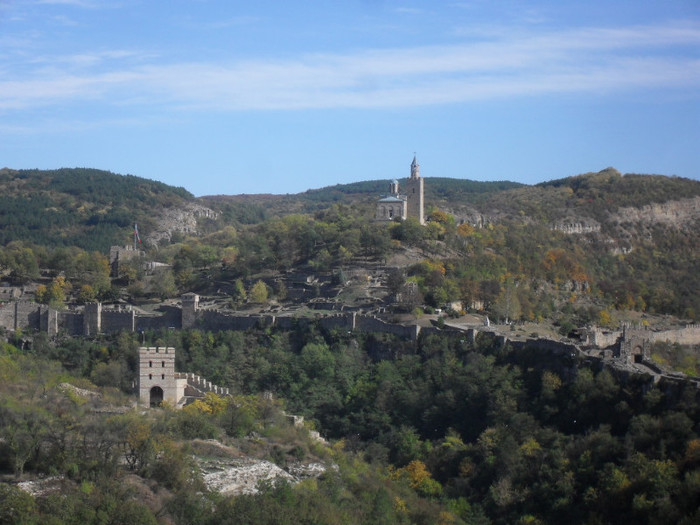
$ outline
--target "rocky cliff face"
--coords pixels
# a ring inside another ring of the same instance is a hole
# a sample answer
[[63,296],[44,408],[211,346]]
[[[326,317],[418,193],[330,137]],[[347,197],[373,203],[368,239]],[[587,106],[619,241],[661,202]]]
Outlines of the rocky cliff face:
[[658,204],[653,204],[637,208],[630,207],[626,208],[620,208],[616,213],[611,216],[611,222],[618,224],[626,224],[635,223],[646,225],[661,224],[679,229],[688,230],[694,228],[700,220],[700,197],[676,200]]
[[259,492],[260,483],[268,481],[273,482],[280,480],[292,484],[296,484],[305,479],[318,477],[324,474],[328,469],[327,465],[317,462],[306,463],[298,462],[288,466],[286,471],[268,460],[244,457],[226,460],[218,459],[198,460],[205,485],[211,490],[230,495],[255,494]]
[[592,219],[577,217],[579,218],[575,218],[567,218],[557,222],[552,227],[552,229],[569,234],[579,234],[599,232],[601,228],[600,224],[596,221]]
[[199,233],[198,228],[198,220],[204,218],[215,219],[219,216],[214,210],[195,203],[188,203],[183,206],[162,209],[156,220],[157,228],[148,234],[144,240],[147,244],[157,245],[164,241],[170,241],[174,233],[180,233],[188,235],[196,235]]

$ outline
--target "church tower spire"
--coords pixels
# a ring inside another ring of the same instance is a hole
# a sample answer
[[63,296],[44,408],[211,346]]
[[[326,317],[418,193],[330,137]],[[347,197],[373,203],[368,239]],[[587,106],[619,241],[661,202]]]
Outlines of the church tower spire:
[[413,179],[419,179],[420,177],[420,166],[417,161],[415,153],[414,152],[414,157],[412,162],[411,165],[411,173],[410,178]]
[[415,153],[411,166],[411,172],[410,177],[406,186],[407,196],[407,216],[417,219],[420,224],[425,224],[424,215],[424,181],[420,175],[420,167],[417,161]]

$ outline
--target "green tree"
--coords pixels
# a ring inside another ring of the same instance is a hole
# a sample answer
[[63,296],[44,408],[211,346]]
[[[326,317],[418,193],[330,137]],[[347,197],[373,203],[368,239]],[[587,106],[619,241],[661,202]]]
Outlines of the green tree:
[[268,289],[266,284],[262,280],[258,280],[251,288],[249,295],[249,302],[256,304],[263,304],[267,303],[268,299]]
[[47,430],[48,415],[41,409],[34,405],[18,405],[10,399],[0,404],[0,433],[10,452],[11,460],[15,475],[20,478],[24,470],[25,465],[38,451]]
[[33,497],[25,491],[17,487],[0,482],[0,523],[10,525],[25,525],[33,523],[38,523],[36,509],[36,504]]
[[237,279],[234,283],[231,298],[231,302],[234,307],[238,307],[246,301],[247,297],[247,293],[244,285],[241,279]]
[[507,323],[520,319],[521,313],[521,307],[517,292],[518,283],[514,282],[512,279],[508,279],[501,290],[492,307],[492,311],[498,318],[502,319]]
[[18,241],[14,241],[9,243],[6,247],[0,250],[0,268],[9,271],[10,277],[13,283],[18,284],[24,284],[39,277],[39,267],[36,256],[33,249]]
[[90,302],[94,302],[98,296],[92,286],[88,284],[83,284],[80,288],[78,295],[78,302],[84,304]]
[[153,292],[159,296],[163,300],[177,295],[178,290],[173,273],[170,269],[162,269],[157,271],[156,271],[153,277],[152,284]]

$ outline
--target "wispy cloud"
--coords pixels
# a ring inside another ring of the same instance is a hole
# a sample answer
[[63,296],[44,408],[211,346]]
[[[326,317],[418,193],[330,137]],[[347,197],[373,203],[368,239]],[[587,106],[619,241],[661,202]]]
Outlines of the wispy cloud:
[[51,5],[72,6],[86,8],[96,8],[101,6],[102,2],[95,0],[35,0],[37,4]]
[[90,101],[106,104],[146,104],[151,107],[229,111],[316,108],[377,108],[459,103],[485,99],[563,93],[594,93],[651,88],[700,87],[700,58],[695,51],[700,44],[700,26],[695,23],[613,29],[583,29],[540,35],[521,35],[462,45],[369,50],[353,54],[314,54],[287,61],[262,60],[231,63],[188,63],[166,64],[134,59],[131,52],[121,52],[60,57],[53,62],[63,64],[62,70],[42,68],[0,80],[0,109],[6,112],[23,108]]

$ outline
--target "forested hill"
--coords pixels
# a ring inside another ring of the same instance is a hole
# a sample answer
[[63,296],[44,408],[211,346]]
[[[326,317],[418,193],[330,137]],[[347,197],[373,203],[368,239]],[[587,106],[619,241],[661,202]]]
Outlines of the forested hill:
[[[210,196],[195,199],[187,190],[151,180],[94,169],[79,168],[50,170],[12,170],[0,169],[0,246],[16,240],[49,247],[73,246],[106,252],[111,245],[129,243],[134,221],[139,224],[142,232],[166,231],[165,238],[178,229],[173,218],[191,206],[205,206],[218,212],[218,220],[205,226],[207,232],[229,225],[242,226],[292,214],[314,214],[337,204],[349,205],[358,218],[372,220],[375,200],[389,189],[387,180],[364,181],[308,190],[299,194]],[[612,233],[614,238],[648,236],[648,228],[663,224],[689,230],[697,222],[700,182],[690,179],[653,175],[622,174],[611,168],[598,172],[559,179],[532,186],[507,181],[487,182],[433,177],[425,178],[425,195],[427,214],[437,208],[453,215],[457,221],[478,225],[512,222],[582,230],[591,229]],[[635,226],[622,231],[622,225],[635,221]]]
[[5,168],[0,171],[0,246],[14,240],[20,240],[44,246],[78,246],[85,249],[106,252],[111,244],[124,244],[128,242],[135,222],[140,223],[145,231],[155,226],[153,210],[179,206],[195,198],[183,188],[177,188],[155,181],[128,175],[124,176],[101,170],[80,168],[49,170],[13,170]]
[[[436,177],[425,178],[425,199],[427,210],[439,209],[455,215],[458,220],[474,223],[498,223],[508,219],[518,222],[543,222],[549,224],[562,220],[604,223],[615,219],[615,214],[622,208],[635,208],[643,211],[643,207],[691,199],[700,196],[700,182],[691,179],[658,175],[622,174],[612,167],[598,172],[584,174],[531,185],[508,181],[487,182]],[[277,195],[267,194],[200,197],[200,201],[206,205],[219,210],[238,224],[249,224],[294,213],[314,213],[337,203],[357,207],[358,211],[372,217],[375,200],[388,191],[388,180],[373,180],[311,189],[298,194]],[[406,181],[399,179],[400,187]]]
[[[480,215],[483,222],[497,223],[507,219],[518,222],[542,222],[550,224],[563,220],[586,223],[595,222],[599,225],[609,221],[620,222],[615,216],[622,210],[635,209],[643,213],[651,207],[673,203],[687,204],[689,200],[700,196],[700,182],[692,179],[654,175],[622,174],[611,167],[596,173],[589,173],[555,180],[531,186],[522,185],[518,187],[505,188],[501,191],[473,194],[467,199],[436,190],[435,195],[440,197],[434,201],[427,200],[429,204],[445,210],[473,222],[474,215]],[[426,185],[432,180],[426,178]]]
[[[335,204],[342,204],[364,208],[366,213],[373,214],[372,208],[377,198],[387,193],[389,188],[389,179],[384,179],[333,185],[317,189],[310,189],[302,193],[282,195],[264,194],[203,196],[201,200],[212,207],[221,209],[236,221],[245,224],[257,222],[263,218],[278,217],[293,213],[313,213]],[[458,204],[483,202],[487,197],[507,190],[524,187],[521,183],[506,181],[485,182],[462,179],[432,177],[425,179],[425,198],[428,205],[436,206],[440,203]],[[399,179],[401,190],[407,179]]]

